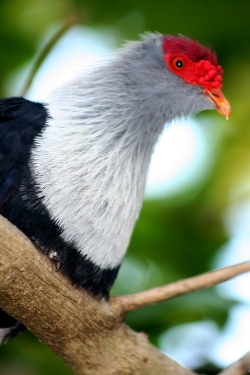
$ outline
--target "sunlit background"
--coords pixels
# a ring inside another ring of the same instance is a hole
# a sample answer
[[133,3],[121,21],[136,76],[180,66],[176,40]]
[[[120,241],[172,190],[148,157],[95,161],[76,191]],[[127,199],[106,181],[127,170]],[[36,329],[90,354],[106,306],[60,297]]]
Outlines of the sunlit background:
[[[143,209],[131,241],[129,249],[112,292],[116,294],[135,292],[210,270],[250,259],[250,105],[250,29],[248,25],[250,6],[248,1],[212,1],[204,3],[193,1],[137,1],[117,2],[96,0],[88,1],[44,0],[36,1],[0,0],[0,90],[2,96],[20,95],[38,56],[58,30],[71,18],[77,16],[77,24],[68,29],[53,47],[35,76],[26,97],[32,100],[44,101],[58,85],[71,78],[83,69],[110,54],[127,39],[138,39],[138,35],[148,30],[174,34],[180,33],[210,44],[217,52],[224,71],[224,92],[233,107],[229,122],[216,113],[208,111],[190,119],[181,119],[166,127],[155,149],[149,172]],[[167,354],[185,366],[196,368],[206,367],[206,373],[215,373],[217,367],[224,367],[250,350],[250,275],[244,275],[220,286],[135,311],[127,316],[127,323],[136,330],[146,332],[150,340]],[[26,332],[7,345],[0,348],[0,375],[71,374],[68,369],[30,333]]]

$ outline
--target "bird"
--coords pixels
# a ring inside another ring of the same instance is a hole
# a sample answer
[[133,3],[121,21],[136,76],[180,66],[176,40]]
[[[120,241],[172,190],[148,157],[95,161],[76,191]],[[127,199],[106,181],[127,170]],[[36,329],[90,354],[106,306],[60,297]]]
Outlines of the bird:
[[[51,258],[57,271],[62,272],[76,287],[83,288],[95,297],[108,299],[110,289],[116,277],[141,209],[148,167],[155,145],[164,125],[180,117],[186,117],[200,111],[215,109],[228,119],[231,106],[222,91],[222,78],[223,72],[216,55],[211,49],[190,38],[178,35],[147,33],[140,40],[127,43],[107,59],[86,69],[71,80],[57,88],[45,102],[33,102],[22,97],[0,98],[0,213],[32,240],[36,247]],[[0,309],[0,343],[6,342],[24,329],[23,325]]]

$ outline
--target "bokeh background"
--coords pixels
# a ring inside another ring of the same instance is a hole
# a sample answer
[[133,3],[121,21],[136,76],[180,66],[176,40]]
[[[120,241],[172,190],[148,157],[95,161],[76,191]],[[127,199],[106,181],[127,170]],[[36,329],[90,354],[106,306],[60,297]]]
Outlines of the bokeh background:
[[[207,111],[189,120],[183,120],[168,127],[157,146],[150,170],[143,209],[133,235],[129,249],[112,292],[113,294],[130,293],[171,282],[217,268],[249,259],[250,237],[250,31],[249,23],[250,4],[248,0],[195,1],[151,0],[118,1],[101,0],[0,0],[0,93],[1,97],[22,94],[27,81],[41,53],[46,57],[26,93],[26,97],[35,100],[45,100],[51,90],[78,70],[118,48],[128,39],[138,39],[140,34],[146,31],[185,35],[212,46],[217,53],[224,72],[224,93],[231,103],[232,113],[228,122],[213,111]],[[185,365],[211,374],[243,355],[250,347],[250,276],[245,275],[220,286],[135,311],[127,316],[127,323],[136,330],[147,333],[150,340],[168,355]],[[64,364],[29,332],[25,332],[10,343],[0,348],[0,375],[62,375],[71,374]]]

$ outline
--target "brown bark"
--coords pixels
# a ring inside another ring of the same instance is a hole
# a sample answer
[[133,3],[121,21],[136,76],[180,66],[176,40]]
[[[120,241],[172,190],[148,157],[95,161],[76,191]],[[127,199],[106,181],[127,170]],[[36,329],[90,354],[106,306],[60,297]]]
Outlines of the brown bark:
[[206,273],[166,285],[154,288],[141,292],[136,293],[113,298],[109,301],[113,304],[119,305],[118,308],[125,313],[139,308],[145,306],[170,299],[179,296],[205,288],[211,287],[228,280],[236,276],[250,271],[250,261],[228,267]]
[[85,292],[75,288],[59,273],[54,272],[52,262],[35,249],[31,242],[16,228],[11,225],[6,219],[0,216],[0,306],[8,313],[24,324],[28,328],[43,342],[60,357],[61,357],[76,375],[94,374],[111,375],[135,374],[139,375],[164,374],[191,375],[192,373],[164,355],[150,344],[144,334],[134,332],[123,323],[119,311],[104,301],[98,301]]
[[54,267],[48,258],[35,249],[32,243],[16,228],[0,215],[0,307],[21,322],[52,350],[63,359],[76,375],[121,375],[125,374],[148,375],[156,374],[161,375],[190,375],[194,373],[184,368],[163,354],[150,344],[146,336],[142,333],[136,333],[122,322],[125,310],[123,297],[113,298],[111,303],[94,299],[87,292],[74,288],[64,276],[54,272]]
[[249,352],[237,361],[231,365],[223,371],[218,374],[219,375],[246,375],[250,373],[250,352]]

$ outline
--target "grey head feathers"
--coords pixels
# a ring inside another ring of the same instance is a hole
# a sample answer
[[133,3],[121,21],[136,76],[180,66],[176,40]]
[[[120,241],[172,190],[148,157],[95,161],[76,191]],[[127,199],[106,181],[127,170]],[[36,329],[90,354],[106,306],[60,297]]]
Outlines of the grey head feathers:
[[50,118],[44,131],[37,139],[32,151],[31,164],[39,195],[51,216],[61,228],[63,239],[75,246],[79,252],[101,268],[114,268],[120,264],[129,243],[132,231],[139,214],[143,197],[148,166],[155,143],[165,123],[171,122],[174,118],[188,115],[212,107],[198,86],[188,84],[167,69],[163,58],[162,43],[162,36],[151,34],[144,37],[141,41],[129,43],[104,64],[97,65],[54,92],[47,104]]

